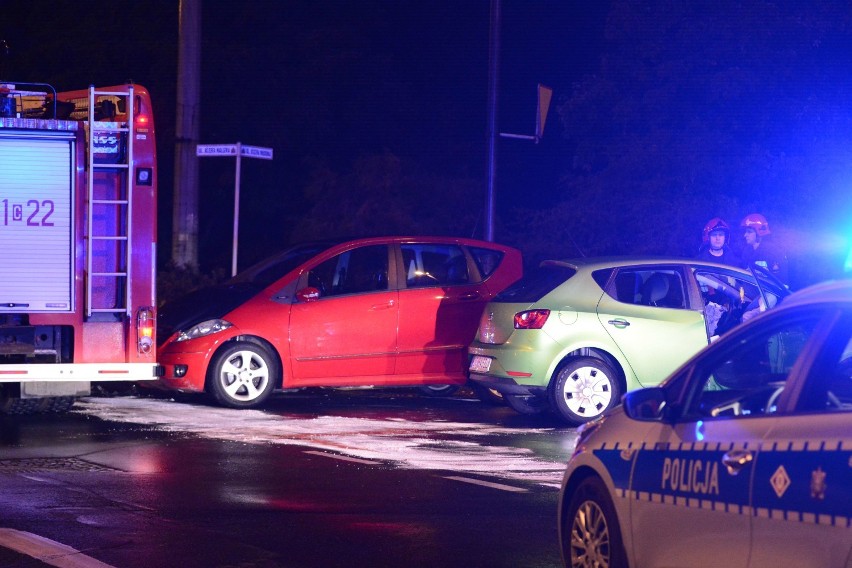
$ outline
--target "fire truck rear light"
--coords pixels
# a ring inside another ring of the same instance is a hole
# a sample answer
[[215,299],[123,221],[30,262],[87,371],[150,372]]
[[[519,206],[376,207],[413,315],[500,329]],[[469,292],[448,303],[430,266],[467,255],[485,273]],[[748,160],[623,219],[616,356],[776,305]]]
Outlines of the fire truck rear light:
[[153,345],[154,331],[155,322],[152,308],[148,307],[139,308],[137,315],[137,345],[139,353],[146,354],[150,352]]
[[137,115],[135,120],[136,120],[137,125],[146,125],[149,123],[149,119],[147,115]]

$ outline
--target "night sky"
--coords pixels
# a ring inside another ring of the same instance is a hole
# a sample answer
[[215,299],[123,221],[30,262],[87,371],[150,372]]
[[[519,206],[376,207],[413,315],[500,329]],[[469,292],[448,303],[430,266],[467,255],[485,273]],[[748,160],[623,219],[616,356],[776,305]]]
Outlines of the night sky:
[[[502,0],[498,128],[504,132],[532,134],[537,82],[554,88],[554,101],[542,143],[503,139],[499,141],[497,171],[498,239],[514,244],[531,256],[576,254],[567,241],[588,252],[692,254],[705,220],[720,215],[733,223],[754,209],[764,212],[803,251],[840,247],[852,222],[848,193],[852,147],[852,9],[846,2],[754,3],[576,2],[549,0]],[[203,1],[201,143],[243,143],[274,148],[274,162],[243,161],[241,259],[257,258],[311,231],[311,218],[346,214],[334,210],[335,190],[344,195],[361,172],[355,164],[366,157],[391,156],[401,162],[406,178],[432,179],[444,187],[470,187],[472,194],[441,207],[430,221],[418,226],[407,212],[399,223],[421,231],[480,236],[487,166],[489,0],[409,2],[383,1]],[[178,1],[34,1],[4,3],[0,37],[10,44],[11,56],[1,73],[8,80],[51,82],[60,90],[133,81],[147,86],[154,96],[160,155],[160,258],[170,255]],[[201,161],[201,263],[205,271],[229,266],[233,163],[211,159]],[[387,201],[386,209],[410,207],[419,197],[402,191]],[[317,178],[334,177],[336,186],[326,194]],[[450,218],[461,210],[472,213],[454,226]]]
[[[396,2],[372,0],[367,2],[289,3],[285,10],[277,2],[249,2],[249,6],[267,6],[266,11],[242,7],[238,16],[214,3],[205,4],[205,84],[230,86],[242,80],[251,95],[244,102],[238,89],[213,89],[224,98],[208,97],[204,99],[205,141],[226,143],[239,134],[244,142],[276,148],[276,165],[251,164],[243,171],[248,183],[274,183],[272,194],[306,215],[316,214],[298,192],[318,162],[336,171],[346,171],[359,157],[387,152],[416,164],[417,170],[450,177],[476,178],[484,193],[487,167],[486,134],[488,82],[489,1]],[[499,209],[507,214],[514,205],[534,203],[544,205],[552,200],[561,171],[560,153],[564,152],[564,141],[555,101],[569,96],[573,83],[597,68],[608,4],[596,3],[593,9],[571,2],[503,0],[502,7],[500,86],[498,91],[499,127],[502,132],[533,134],[538,82],[556,89],[546,134],[541,144],[512,140],[500,141],[497,176]],[[218,171],[223,182],[233,171],[225,164],[202,163],[203,172]],[[235,124],[221,116],[222,106],[252,119]],[[482,236],[481,211],[479,222],[461,236]],[[474,206],[485,207],[482,192]]]
[[[285,200],[300,210],[298,186],[304,183],[308,163],[322,162],[334,168],[346,168],[359,156],[386,151],[448,175],[485,177],[489,20],[489,2],[412,2],[378,1],[286,2],[254,0],[238,3],[205,0],[202,10],[202,143],[242,143],[273,147],[275,162],[245,164],[243,190]],[[38,0],[4,6],[0,37],[9,43],[11,55],[4,71],[8,79],[51,82],[60,90],[131,80],[147,86],[154,98],[160,144],[161,242],[169,238],[172,184],[177,24],[177,1],[100,1],[72,2]],[[537,82],[555,88],[555,99],[567,96],[573,81],[593,70],[598,57],[607,3],[594,3],[594,7],[554,0],[533,2],[504,0],[499,99],[499,127],[506,132],[532,134],[534,125]],[[498,182],[534,178],[549,186],[555,184],[560,171],[556,157],[562,138],[554,105],[543,143],[507,141],[500,149]],[[200,164],[208,198],[216,203],[202,223],[202,232],[210,237],[227,217],[218,214],[228,203],[234,165],[207,161]],[[530,192],[509,190],[498,202],[503,207],[530,199]]]

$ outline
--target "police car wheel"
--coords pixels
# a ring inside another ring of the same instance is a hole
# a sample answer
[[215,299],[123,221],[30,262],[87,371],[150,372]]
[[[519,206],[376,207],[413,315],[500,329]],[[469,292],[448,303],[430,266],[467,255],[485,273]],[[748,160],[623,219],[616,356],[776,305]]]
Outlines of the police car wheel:
[[577,425],[590,421],[619,402],[621,395],[621,388],[617,374],[610,366],[600,359],[586,357],[572,360],[558,370],[555,378],[551,381],[548,393],[551,405],[558,416],[569,423]]
[[563,556],[567,566],[574,568],[597,567],[602,568],[627,567],[626,556],[614,507],[603,482],[597,477],[588,477],[581,482],[572,494],[570,503],[561,525]]
[[277,363],[267,349],[258,344],[241,341],[227,344],[214,357],[209,368],[208,391],[217,403],[232,408],[249,408],[256,407],[263,403],[273,392],[277,375]]

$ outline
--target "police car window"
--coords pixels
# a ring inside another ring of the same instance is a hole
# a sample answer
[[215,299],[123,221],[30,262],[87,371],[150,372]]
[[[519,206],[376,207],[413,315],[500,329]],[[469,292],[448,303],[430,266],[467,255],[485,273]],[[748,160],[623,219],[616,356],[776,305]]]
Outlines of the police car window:
[[828,410],[839,411],[848,411],[852,410],[852,337],[846,340],[847,344],[835,366],[833,371],[829,377],[825,399],[825,406]]
[[821,315],[812,313],[803,317],[774,322],[751,334],[709,359],[698,367],[693,377],[695,387],[685,413],[689,419],[720,419],[745,416],[770,414],[777,411],[778,400],[786,385],[788,377]]
[[811,412],[812,411],[823,412],[852,411],[852,319],[848,315],[834,323],[829,333],[822,342],[820,354],[814,364],[797,405],[797,411]]

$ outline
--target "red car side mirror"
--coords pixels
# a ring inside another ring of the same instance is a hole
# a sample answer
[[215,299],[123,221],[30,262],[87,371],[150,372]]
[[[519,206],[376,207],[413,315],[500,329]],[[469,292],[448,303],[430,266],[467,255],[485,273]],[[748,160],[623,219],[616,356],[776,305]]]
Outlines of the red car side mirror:
[[297,291],[296,296],[297,300],[301,302],[310,302],[318,300],[321,295],[319,288],[308,286]]

